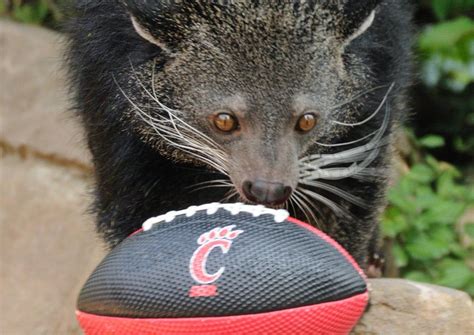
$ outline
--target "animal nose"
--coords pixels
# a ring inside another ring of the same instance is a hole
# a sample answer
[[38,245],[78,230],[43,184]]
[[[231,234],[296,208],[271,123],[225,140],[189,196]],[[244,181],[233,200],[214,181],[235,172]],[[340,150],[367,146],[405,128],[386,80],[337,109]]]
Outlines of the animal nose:
[[287,201],[290,196],[292,192],[292,188],[281,183],[275,182],[270,182],[258,179],[254,181],[248,180],[244,181],[242,186],[243,192],[248,200],[265,205],[280,205]]

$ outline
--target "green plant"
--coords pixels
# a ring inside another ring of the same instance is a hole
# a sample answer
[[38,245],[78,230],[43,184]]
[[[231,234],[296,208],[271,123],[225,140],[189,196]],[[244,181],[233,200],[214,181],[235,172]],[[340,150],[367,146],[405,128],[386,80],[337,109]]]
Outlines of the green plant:
[[437,156],[460,165],[465,169],[474,156],[474,12],[474,0],[418,0],[418,7],[417,20],[420,24],[420,33],[415,47],[421,81],[415,88],[415,94],[413,102],[416,107],[416,114],[414,124],[416,133],[420,136],[431,133],[441,134],[446,139],[446,146],[435,151]]
[[[438,161],[430,155],[426,155],[420,162],[413,165],[411,169],[389,192],[388,198],[390,204],[383,216],[382,227],[385,236],[392,240],[393,246],[391,251],[396,264],[399,268],[401,276],[409,279],[442,285],[464,290],[474,296],[474,270],[469,262],[474,261],[474,222],[460,225],[459,220],[468,208],[474,208],[474,188],[461,184],[459,180],[461,176],[459,171],[450,164]],[[417,145],[430,148],[435,148],[443,145],[445,141],[441,137],[430,135],[419,140]]]
[[474,0],[432,0],[430,5],[434,13],[439,20],[444,20],[455,15],[460,15],[458,14],[464,13],[470,10],[474,7]]
[[441,84],[456,92],[462,92],[470,83],[474,82],[474,20],[466,17],[460,17],[456,19],[425,28],[419,38],[418,45],[423,62],[421,72],[422,78],[425,84],[431,87]]
[[0,15],[2,15],[6,14],[7,9],[6,4],[5,2],[0,2]]
[[40,24],[44,22],[49,12],[48,1],[44,0],[35,1],[30,3],[24,3],[18,0],[13,2],[13,6],[11,14],[13,18],[19,21],[26,23],[36,24]]
[[0,14],[4,15],[5,14],[17,21],[24,23],[45,25],[53,27],[62,20],[63,16],[59,8],[59,4],[65,2],[65,0],[14,0],[7,4],[0,2]]

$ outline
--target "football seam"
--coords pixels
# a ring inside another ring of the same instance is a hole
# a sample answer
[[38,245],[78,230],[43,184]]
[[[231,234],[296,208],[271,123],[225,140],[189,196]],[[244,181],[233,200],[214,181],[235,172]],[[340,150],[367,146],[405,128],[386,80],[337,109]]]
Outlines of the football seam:
[[162,222],[172,222],[177,216],[184,215],[189,218],[198,212],[205,211],[207,215],[215,214],[219,209],[223,209],[231,213],[231,215],[237,215],[242,212],[253,214],[253,217],[258,217],[265,214],[273,215],[274,220],[276,223],[280,223],[286,220],[289,216],[288,210],[280,209],[273,209],[265,207],[261,205],[249,205],[241,203],[226,203],[226,204],[215,202],[209,204],[205,204],[198,206],[191,206],[185,209],[177,211],[171,211],[161,215],[147,219],[142,225],[143,231],[148,231],[156,224]]

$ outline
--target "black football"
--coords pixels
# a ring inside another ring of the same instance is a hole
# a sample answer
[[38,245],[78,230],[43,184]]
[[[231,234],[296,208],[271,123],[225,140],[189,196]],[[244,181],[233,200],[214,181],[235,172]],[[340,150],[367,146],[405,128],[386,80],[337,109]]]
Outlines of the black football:
[[76,313],[81,326],[87,334],[286,334],[348,333],[362,315],[368,300],[366,281],[362,271],[344,249],[322,232],[307,224],[289,217],[286,211],[241,204],[222,204],[214,203],[169,213],[146,221],[143,229],[130,236],[108,254],[88,279],[79,296]]

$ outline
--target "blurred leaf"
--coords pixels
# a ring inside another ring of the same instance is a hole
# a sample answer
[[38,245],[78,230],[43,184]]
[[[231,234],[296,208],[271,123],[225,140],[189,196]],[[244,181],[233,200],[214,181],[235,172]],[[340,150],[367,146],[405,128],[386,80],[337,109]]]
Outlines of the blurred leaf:
[[451,255],[460,259],[468,259],[469,255],[469,253],[467,249],[462,245],[458,243],[453,243],[449,246],[451,253]]
[[444,141],[443,137],[436,135],[429,135],[422,137],[419,141],[419,142],[423,147],[430,148],[437,148],[441,147],[445,145],[445,141]]
[[439,169],[439,162],[436,158],[429,154],[424,157],[426,162],[434,171],[438,171]]
[[431,240],[424,235],[418,236],[408,244],[407,243],[406,249],[409,253],[410,257],[416,260],[424,261],[432,259],[438,259],[443,256],[449,253],[449,247],[443,243],[439,241],[435,240]]
[[440,279],[436,280],[437,284],[451,287],[461,289],[468,284],[473,277],[473,273],[469,267],[461,260],[445,259],[438,264],[439,268],[441,271]]
[[472,278],[468,283],[464,289],[471,297],[474,296],[474,278]]
[[466,17],[459,18],[441,23],[425,28],[419,37],[418,45],[420,53],[422,59],[421,74],[423,81],[428,87],[433,87],[441,83],[454,92],[461,92],[472,82],[474,82],[474,21]]
[[433,240],[446,245],[449,247],[452,243],[455,243],[456,235],[455,231],[452,227],[442,226],[437,226],[432,228],[432,229],[429,234],[430,238]]
[[460,13],[465,12],[474,7],[474,0],[432,0],[432,7],[433,11],[439,20],[443,20],[456,13]]
[[427,165],[423,164],[417,164],[413,166],[408,175],[408,177],[415,180],[425,184],[431,182],[434,178],[435,177],[433,171]]
[[457,221],[462,214],[464,213],[466,205],[462,202],[458,202],[446,200],[440,200],[440,199],[434,202],[432,207],[428,211],[429,215],[432,217],[434,222],[445,224],[451,224]]
[[439,196],[446,199],[450,198],[454,200],[456,199],[460,199],[464,198],[468,196],[468,189],[464,186],[457,183],[455,179],[459,176],[459,172],[456,170],[449,171],[444,171],[438,178],[436,182],[436,189]]
[[431,26],[425,29],[419,37],[419,46],[422,51],[427,52],[439,50],[448,50],[456,45],[460,39],[468,35],[474,34],[474,21],[466,17],[461,17],[454,20]]
[[438,217],[437,213],[433,213],[433,212],[428,210],[416,216],[413,220],[413,226],[417,227],[419,231],[422,231],[429,230],[433,224],[437,224]]
[[4,15],[6,12],[7,11],[6,2],[2,1],[0,1],[0,15]]
[[449,12],[450,7],[450,3],[448,1],[444,0],[433,0],[432,3],[433,10],[436,15],[440,20],[444,20],[447,16]]
[[406,196],[400,192],[396,192],[396,190],[390,190],[388,196],[390,202],[394,205],[399,208],[403,211],[407,213],[415,212],[417,207],[413,200],[413,197]]
[[388,208],[384,215],[384,218],[382,222],[382,229],[385,236],[394,237],[405,230],[409,226],[404,216],[400,212],[397,208],[392,207]]
[[410,271],[406,273],[404,277],[409,280],[420,282],[426,282],[430,283],[432,282],[431,277],[423,272],[419,271]]
[[396,265],[399,267],[405,267],[408,263],[409,259],[406,253],[402,248],[400,245],[396,244],[392,250]]
[[433,204],[437,199],[437,195],[433,192],[433,188],[427,185],[422,185],[418,187],[416,191],[415,190],[416,195],[415,202],[416,200],[418,206],[417,207],[422,210],[431,208]]
[[457,135],[454,139],[454,145],[456,150],[460,152],[464,152],[466,153],[473,152],[474,150],[474,135],[473,137],[469,137],[465,139]]
[[14,19],[25,23],[36,24],[42,23],[48,15],[49,11],[48,4],[46,0],[40,0],[30,3],[21,4],[15,3],[14,6],[12,15]]
[[474,222],[470,222],[464,225],[464,231],[469,237],[474,239]]

